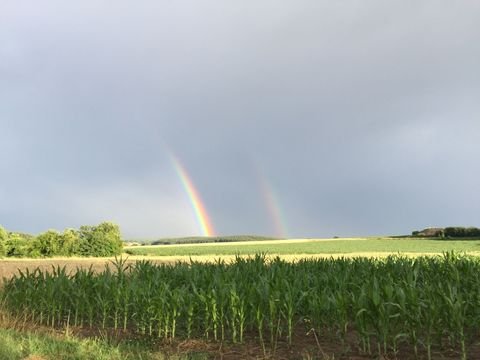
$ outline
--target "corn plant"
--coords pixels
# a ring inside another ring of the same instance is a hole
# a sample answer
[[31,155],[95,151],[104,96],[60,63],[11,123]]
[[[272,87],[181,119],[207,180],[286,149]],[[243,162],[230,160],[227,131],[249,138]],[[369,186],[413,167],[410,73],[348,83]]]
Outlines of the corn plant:
[[380,357],[395,356],[400,346],[410,348],[416,356],[432,358],[433,352],[448,349],[458,351],[459,358],[469,358],[469,345],[477,339],[480,327],[480,261],[476,258],[449,253],[441,257],[421,257],[414,260],[398,256],[379,259],[355,258],[301,260],[292,264],[276,258],[269,261],[263,254],[247,259],[238,257],[231,265],[220,261],[212,264],[184,263],[155,265],[147,261],[140,261],[128,267],[123,259],[118,259],[97,274],[91,269],[78,269],[69,275],[64,268],[55,267],[50,271],[24,271],[5,281],[1,296],[5,309],[22,319],[53,327],[88,327],[104,329],[117,329],[169,342],[185,338],[202,338],[209,341],[243,343],[247,336],[253,336],[259,341],[265,354],[270,351],[274,354],[279,340],[290,346],[302,323],[307,325],[304,335],[310,333],[340,342],[346,350],[353,337],[363,352]]

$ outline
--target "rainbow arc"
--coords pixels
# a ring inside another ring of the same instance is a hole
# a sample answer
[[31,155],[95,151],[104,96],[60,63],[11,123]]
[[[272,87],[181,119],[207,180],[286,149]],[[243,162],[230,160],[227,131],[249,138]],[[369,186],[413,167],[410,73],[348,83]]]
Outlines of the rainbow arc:
[[257,167],[257,172],[259,180],[262,196],[273,226],[276,236],[282,238],[288,238],[288,232],[285,220],[284,219],[278,199],[273,188],[273,187],[259,167]]
[[195,213],[196,217],[201,229],[203,236],[214,236],[215,232],[209,217],[208,213],[194,184],[185,168],[179,160],[170,152],[170,157],[174,166],[176,172],[187,194]]

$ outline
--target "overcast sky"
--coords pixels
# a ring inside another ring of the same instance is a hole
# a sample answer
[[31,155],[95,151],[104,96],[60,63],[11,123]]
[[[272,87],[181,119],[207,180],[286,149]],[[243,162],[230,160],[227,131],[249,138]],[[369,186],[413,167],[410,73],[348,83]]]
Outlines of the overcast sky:
[[169,159],[168,148],[180,159],[195,184],[218,234],[255,234],[300,237],[400,234],[428,226],[466,225],[480,226],[480,1],[330,1],[317,0],[213,1],[0,1],[0,223],[8,229],[35,233],[109,220],[118,222],[126,238],[201,235],[201,230],[187,195]]

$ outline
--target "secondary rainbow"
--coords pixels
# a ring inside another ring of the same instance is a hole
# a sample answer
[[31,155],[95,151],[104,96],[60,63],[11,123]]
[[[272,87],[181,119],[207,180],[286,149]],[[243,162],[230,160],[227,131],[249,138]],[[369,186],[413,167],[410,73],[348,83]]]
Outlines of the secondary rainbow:
[[272,186],[265,176],[262,171],[258,168],[257,172],[260,184],[261,192],[271,220],[275,231],[275,235],[280,238],[288,238],[288,232],[281,209],[279,202],[276,196]]
[[195,213],[198,222],[201,228],[203,236],[214,236],[215,232],[205,207],[202,202],[199,194],[186,170],[179,160],[170,152],[170,157],[176,172],[188,196]]

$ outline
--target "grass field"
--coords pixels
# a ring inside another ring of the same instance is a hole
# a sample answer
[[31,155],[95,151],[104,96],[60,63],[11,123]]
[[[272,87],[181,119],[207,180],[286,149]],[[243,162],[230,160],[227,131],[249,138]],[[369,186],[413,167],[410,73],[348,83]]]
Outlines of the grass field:
[[335,254],[368,253],[436,253],[440,254],[446,251],[452,251],[472,253],[480,252],[480,240],[444,240],[400,238],[360,238],[356,239],[321,239],[311,240],[307,239],[289,240],[265,241],[250,243],[245,242],[233,243],[222,243],[186,245],[169,245],[147,246],[128,247],[124,250],[130,255],[156,256],[196,256],[219,255],[252,255],[258,253],[289,255],[300,254]]
[[0,329],[0,359],[7,360],[21,360],[25,359],[32,360],[54,359],[75,360],[109,360],[140,359],[155,359],[148,350],[136,345],[124,345],[120,346],[110,345],[107,342],[96,339],[77,339],[73,337],[63,336],[46,332],[30,331],[22,331],[11,329]]

